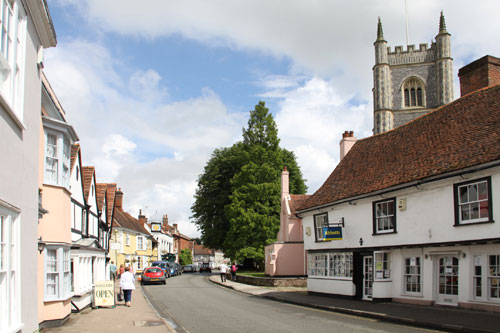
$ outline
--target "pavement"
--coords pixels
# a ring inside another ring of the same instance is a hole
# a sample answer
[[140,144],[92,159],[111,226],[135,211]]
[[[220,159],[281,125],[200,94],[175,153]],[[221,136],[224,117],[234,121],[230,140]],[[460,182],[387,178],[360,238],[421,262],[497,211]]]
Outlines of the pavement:
[[264,287],[248,285],[228,280],[222,284],[219,275],[212,275],[209,281],[237,291],[286,303],[346,314],[364,317],[411,326],[419,327],[449,332],[464,332],[487,333],[500,332],[500,313],[462,309],[453,307],[435,306],[424,306],[405,304],[393,302],[372,302],[324,295],[316,295],[308,294],[306,288],[294,288]]
[[[468,332],[487,333],[500,332],[500,313],[469,310],[459,308],[422,306],[388,302],[377,303],[329,296],[308,295],[306,288],[280,287],[263,287],[248,285],[228,280],[223,284],[218,273],[210,276],[210,281],[221,286],[254,296],[297,305],[329,311],[375,319],[401,324],[449,332]],[[155,311],[142,292],[141,286],[137,283],[132,295],[132,302],[131,307],[126,307],[123,302],[118,302],[114,308],[85,309],[79,313],[73,313],[63,327],[47,328],[42,332],[108,332],[176,332],[170,322],[161,318]]]

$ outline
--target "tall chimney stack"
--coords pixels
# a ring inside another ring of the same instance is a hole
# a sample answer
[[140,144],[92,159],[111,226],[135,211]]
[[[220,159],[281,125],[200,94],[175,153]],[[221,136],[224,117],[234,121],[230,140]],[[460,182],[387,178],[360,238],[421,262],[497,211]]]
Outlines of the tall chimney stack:
[[140,209],[138,217],[138,221],[144,226],[147,222],[147,218],[143,215],[142,214],[142,210]]
[[340,160],[342,160],[349,151],[352,148],[356,141],[356,139],[353,134],[353,131],[345,131],[342,135],[342,139],[340,142]]
[[467,94],[483,88],[500,84],[500,58],[487,55],[461,68],[458,73],[460,84],[461,97]]
[[123,207],[123,191],[122,193],[121,188],[120,188],[116,191],[115,196],[115,207],[118,208],[122,209]]
[[282,199],[288,196],[289,194],[289,171],[288,171],[286,166],[284,166],[281,176],[281,197]]

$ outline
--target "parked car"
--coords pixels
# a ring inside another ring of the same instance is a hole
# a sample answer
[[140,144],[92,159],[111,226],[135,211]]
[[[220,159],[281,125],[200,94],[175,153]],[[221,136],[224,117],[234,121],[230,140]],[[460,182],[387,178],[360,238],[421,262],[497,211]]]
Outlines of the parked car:
[[211,273],[212,271],[212,270],[209,263],[203,263],[200,268],[199,271],[201,273],[206,272]]
[[182,275],[183,271],[183,266],[178,263],[175,263],[177,270],[177,275]]
[[164,272],[166,278],[169,278],[171,275],[169,264],[167,261],[156,261],[151,264],[152,267],[160,267]]
[[149,267],[144,269],[141,275],[141,285],[143,285],[147,283],[159,283],[166,284],[166,278],[163,270],[159,267]]
[[187,264],[189,265],[184,265],[183,268],[183,272],[197,272],[197,266],[192,264]]
[[176,264],[172,262],[167,262],[168,269],[170,276],[174,276],[178,275]]

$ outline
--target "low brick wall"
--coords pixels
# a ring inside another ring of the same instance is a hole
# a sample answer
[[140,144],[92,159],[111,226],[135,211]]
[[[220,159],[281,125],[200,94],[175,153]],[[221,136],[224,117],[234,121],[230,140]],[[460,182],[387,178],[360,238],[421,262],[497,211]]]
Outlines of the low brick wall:
[[256,277],[240,275],[237,275],[237,282],[243,283],[251,285],[271,287],[307,287],[307,278],[303,277],[289,277],[285,278],[269,277]]

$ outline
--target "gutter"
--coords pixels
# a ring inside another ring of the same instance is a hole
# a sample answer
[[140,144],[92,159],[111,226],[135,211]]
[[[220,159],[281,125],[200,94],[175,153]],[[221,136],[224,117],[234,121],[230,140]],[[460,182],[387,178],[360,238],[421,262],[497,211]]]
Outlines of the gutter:
[[397,185],[387,188],[364,194],[335,201],[317,206],[315,206],[301,210],[296,210],[296,215],[301,218],[304,218],[300,214],[306,213],[315,210],[338,205],[344,203],[362,199],[378,195],[382,195],[391,192],[408,188],[425,184],[432,182],[472,173],[500,166],[500,159],[495,161],[486,163],[479,166],[470,167],[459,171],[455,171],[422,179],[399,185]]

